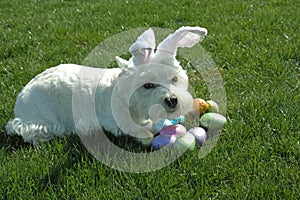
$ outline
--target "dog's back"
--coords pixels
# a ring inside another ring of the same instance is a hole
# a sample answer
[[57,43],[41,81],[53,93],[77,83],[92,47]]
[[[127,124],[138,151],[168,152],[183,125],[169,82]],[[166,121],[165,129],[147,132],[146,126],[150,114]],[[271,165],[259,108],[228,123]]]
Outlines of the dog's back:
[[80,92],[84,95],[91,95],[90,86],[92,84],[105,84],[110,85],[109,80],[103,81],[99,83],[98,82],[101,77],[96,76],[99,74],[103,74],[107,70],[112,74],[111,80],[120,74],[120,69],[105,69],[87,67],[73,64],[63,64],[46,70],[34,78],[26,85],[18,96],[14,110],[15,119],[9,121],[6,128],[8,134],[17,134],[22,136],[25,142],[35,143],[38,140],[42,141],[51,139],[54,135],[59,136],[65,133],[71,133],[75,132],[74,121],[72,111],[72,98],[74,87],[80,87]]

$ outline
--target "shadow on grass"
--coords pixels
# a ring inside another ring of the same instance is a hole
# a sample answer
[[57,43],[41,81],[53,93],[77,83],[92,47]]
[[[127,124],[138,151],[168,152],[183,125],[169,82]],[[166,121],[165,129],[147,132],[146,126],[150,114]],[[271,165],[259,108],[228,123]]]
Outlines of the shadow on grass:
[[[48,172],[44,177],[39,180],[39,190],[37,191],[42,191],[49,190],[50,188],[55,192],[59,192],[54,188],[59,185],[60,185],[66,175],[67,174],[75,168],[77,164],[83,161],[86,162],[90,162],[94,159],[93,158],[88,152],[85,148],[83,144],[81,142],[78,136],[69,136],[65,138],[66,140],[64,143],[63,148],[60,152],[65,152],[65,157],[61,159],[56,159],[57,162],[51,168],[50,167]],[[60,138],[55,138],[58,139]],[[50,143],[52,142],[51,140]]]
[[[56,188],[57,187],[64,183],[64,178],[68,174],[72,173],[72,171],[76,171],[76,168],[83,163],[88,163],[99,162],[92,154],[91,155],[84,145],[78,136],[67,136],[63,147],[62,152],[66,152],[66,156],[64,159],[60,159],[58,163],[54,163],[56,164],[48,170],[50,171],[39,181],[39,191],[45,191],[50,189],[54,191],[58,195],[60,195]],[[116,137],[111,134],[107,133],[107,137],[116,145],[128,151],[140,152],[143,151],[150,151],[152,148],[146,148],[136,141],[129,137],[124,136],[120,137]],[[101,177],[93,177],[97,179]],[[105,168],[109,168],[107,165]],[[101,165],[99,161],[100,166]]]
[[[48,168],[50,169],[45,176],[37,181],[39,182],[39,190],[43,191],[61,184],[64,176],[75,168],[79,163],[84,162],[94,162],[96,159],[89,152],[84,145],[78,136],[74,135],[69,136],[65,136],[61,138],[56,137],[49,141],[48,141],[50,148],[57,148],[57,142],[62,145],[62,149],[59,149],[59,152],[62,152],[62,158],[54,158],[54,165]],[[21,136],[15,135],[7,135],[3,128],[0,132],[0,148],[8,155],[14,152],[16,152],[22,149],[27,149],[29,150],[39,145],[33,145],[25,142]],[[152,147],[145,147],[131,137],[127,136],[123,136],[117,137],[110,133],[106,133],[107,138],[114,144],[119,147],[127,151],[134,152],[148,152],[152,151]],[[45,151],[47,149],[41,148]]]
[[17,135],[7,135],[5,131],[3,130],[1,130],[0,133],[0,149],[2,149],[6,151],[7,152],[11,152],[16,151],[20,149],[29,147],[34,145],[27,143],[25,143],[22,137]]
[[[147,151],[148,152],[152,150],[152,148],[150,147],[146,147],[129,136],[121,136],[117,137],[110,133],[105,133],[108,138],[112,143],[121,148],[127,151],[134,152],[143,152]],[[20,149],[35,146],[32,144],[24,142],[23,138],[21,136],[17,135],[7,135],[5,131],[4,130],[0,130],[0,149],[3,149],[7,152],[11,152],[16,151]],[[80,140],[77,136],[68,136],[71,138],[77,138],[77,139],[76,143],[80,143],[83,147],[84,148]],[[56,138],[51,139],[54,140],[58,138]]]

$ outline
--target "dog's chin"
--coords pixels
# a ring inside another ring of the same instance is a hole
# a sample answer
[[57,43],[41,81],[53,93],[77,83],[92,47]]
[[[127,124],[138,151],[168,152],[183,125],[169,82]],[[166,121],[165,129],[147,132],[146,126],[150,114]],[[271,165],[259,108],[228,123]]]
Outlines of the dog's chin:
[[176,118],[180,116],[181,114],[179,107],[180,106],[173,108],[163,104],[156,104],[152,106],[151,107],[149,110],[149,117],[153,122],[157,122],[162,119],[173,118],[175,119]]
[[174,108],[166,107],[165,109],[167,116],[167,118],[174,119],[178,118],[180,116],[186,114],[183,112],[182,111],[179,106],[177,106]]

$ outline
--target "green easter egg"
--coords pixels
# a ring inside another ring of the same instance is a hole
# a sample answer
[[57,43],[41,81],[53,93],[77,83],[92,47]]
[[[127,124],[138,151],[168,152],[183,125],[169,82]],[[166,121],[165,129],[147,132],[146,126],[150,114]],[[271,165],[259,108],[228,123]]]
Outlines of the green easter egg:
[[214,101],[213,100],[210,100],[206,101],[209,105],[208,111],[214,113],[219,113],[219,108],[218,104]]
[[221,130],[226,122],[226,118],[222,115],[217,113],[205,113],[200,119],[200,125],[205,128],[211,131],[214,131]]
[[179,150],[180,151],[190,150],[194,150],[195,146],[195,139],[194,135],[191,134],[191,133],[188,133],[184,134],[178,137],[174,144],[175,149]]

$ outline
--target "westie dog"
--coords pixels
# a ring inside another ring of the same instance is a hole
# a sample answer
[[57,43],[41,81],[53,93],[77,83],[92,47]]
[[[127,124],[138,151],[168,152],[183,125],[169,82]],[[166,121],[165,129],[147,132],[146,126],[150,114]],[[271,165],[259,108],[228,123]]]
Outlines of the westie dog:
[[[15,119],[9,121],[6,127],[7,133],[21,135],[25,141],[34,144],[39,141],[46,141],[54,137],[64,134],[77,133],[83,126],[87,131],[92,125],[95,130],[95,125],[90,118],[96,118],[98,125],[96,129],[108,131],[116,136],[123,135],[130,135],[146,145],[150,144],[155,133],[152,128],[152,124],[162,118],[173,118],[187,113],[192,108],[192,97],[188,91],[188,76],[175,58],[178,47],[191,47],[201,41],[207,33],[206,29],[198,27],[180,27],[175,33],[171,34],[158,45],[155,52],[155,38],[152,28],[145,31],[130,48],[131,57],[128,61],[116,56],[119,68],[95,68],[71,64],[64,64],[48,69],[34,78],[26,85],[18,96],[14,110]],[[91,113],[95,112],[95,117]]]

